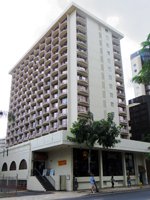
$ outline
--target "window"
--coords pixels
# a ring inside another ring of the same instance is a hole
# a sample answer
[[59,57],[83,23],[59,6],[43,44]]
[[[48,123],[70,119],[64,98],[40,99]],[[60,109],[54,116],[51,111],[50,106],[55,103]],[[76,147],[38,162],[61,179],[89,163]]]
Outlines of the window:
[[2,171],[7,171],[8,170],[7,163],[4,163],[2,167]]
[[61,100],[62,105],[63,104],[67,104],[67,98],[65,98]]
[[10,171],[16,170],[16,165],[15,161],[12,161],[11,165],[10,166]]
[[118,176],[123,175],[122,162],[122,156],[120,152],[112,152],[104,151],[102,152],[103,166],[103,175],[106,176]]
[[134,175],[135,175],[134,159],[133,154],[131,153],[126,153],[125,155],[126,169],[127,174]]
[[[73,149],[73,175],[77,177],[82,177],[89,176],[88,169],[88,158],[89,150],[85,149]],[[98,151],[96,150],[92,150],[91,153],[91,159],[90,168],[92,173],[96,176],[100,175],[99,174],[99,168],[98,155]]]
[[67,108],[63,108],[61,111],[61,113],[66,114],[67,114]]
[[62,119],[61,122],[62,125],[65,126],[67,125],[67,119]]
[[25,159],[24,159],[20,162],[19,169],[20,170],[27,169],[27,164]]

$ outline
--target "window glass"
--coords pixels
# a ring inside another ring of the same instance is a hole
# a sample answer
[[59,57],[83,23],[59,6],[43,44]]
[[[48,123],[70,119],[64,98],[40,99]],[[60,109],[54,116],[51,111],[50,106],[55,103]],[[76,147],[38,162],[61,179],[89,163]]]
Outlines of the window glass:
[[122,156],[120,152],[110,152],[104,151],[102,152],[103,166],[103,175],[106,176],[118,176],[123,175],[122,162]]
[[134,175],[135,175],[134,159],[133,154],[131,153],[126,153],[125,156],[126,166],[126,170],[127,174]]
[[[87,149],[73,149],[73,170],[74,176],[78,177],[82,177],[89,176],[88,169],[88,158],[89,150]],[[99,168],[98,155],[98,151],[94,150],[92,150],[91,153],[91,159],[90,168],[92,173],[96,176],[100,175],[99,174]]]

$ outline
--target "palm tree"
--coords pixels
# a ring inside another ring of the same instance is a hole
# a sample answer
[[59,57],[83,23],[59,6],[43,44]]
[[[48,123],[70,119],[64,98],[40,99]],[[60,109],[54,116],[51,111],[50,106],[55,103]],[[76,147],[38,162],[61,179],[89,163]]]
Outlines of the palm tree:
[[[145,63],[143,63],[142,68],[137,75],[133,77],[132,81],[136,83],[141,84],[149,85],[150,83],[150,59],[147,60],[143,62]],[[141,44],[142,46],[142,50],[140,51],[149,51],[150,53],[150,32],[146,40],[147,41],[142,42]]]

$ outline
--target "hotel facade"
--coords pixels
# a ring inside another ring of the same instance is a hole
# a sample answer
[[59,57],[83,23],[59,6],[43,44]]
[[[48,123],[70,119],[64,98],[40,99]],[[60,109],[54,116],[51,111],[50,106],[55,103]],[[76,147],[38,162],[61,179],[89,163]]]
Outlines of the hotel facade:
[[92,150],[91,161],[91,168],[100,187],[110,187],[110,177],[114,175],[117,186],[127,185],[126,175],[130,173],[132,180],[132,184],[135,185],[140,181],[144,184],[148,184],[148,178],[145,157],[145,153],[149,151],[149,144],[130,140],[130,135],[128,129],[124,83],[120,45],[120,41],[123,37],[122,34],[75,4],[72,4],[52,25],[48,31],[20,61],[11,71],[12,79],[9,111],[15,115],[15,122],[8,122],[7,137],[6,135],[7,148],[2,151],[0,155],[1,170],[0,172],[1,176],[14,176],[17,174],[19,180],[27,185],[27,189],[34,190],[48,190],[43,186],[39,177],[43,175],[50,183],[53,189],[60,190],[73,190],[74,186],[74,177],[76,177],[78,182],[78,189],[86,189],[90,187],[89,183],[88,164],[88,150],[85,146],[72,143],[67,140],[67,135],[71,135],[70,130],[73,122],[79,117],[86,116],[88,111],[92,112],[95,120],[106,118],[108,112],[113,112],[115,124],[123,126],[119,137],[121,141],[113,149],[107,150],[96,144]]

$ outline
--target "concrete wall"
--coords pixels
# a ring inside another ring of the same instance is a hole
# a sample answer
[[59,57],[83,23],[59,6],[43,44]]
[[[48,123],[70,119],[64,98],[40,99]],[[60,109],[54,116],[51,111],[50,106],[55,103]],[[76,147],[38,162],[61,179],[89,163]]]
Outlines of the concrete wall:
[[76,35],[76,11],[75,11],[70,14],[68,21],[68,27],[69,27],[67,31],[68,31],[68,113],[68,131],[72,125],[73,122],[77,120],[77,82],[77,52]]
[[27,189],[33,191],[46,191],[40,183],[35,176],[32,176],[28,178],[27,185]]
[[[4,158],[3,156],[3,152],[1,152],[0,157],[0,165],[1,176],[9,176],[13,177],[17,175],[18,175],[18,179],[22,179],[26,180],[28,178],[30,171],[30,165],[31,161],[30,156],[31,155],[30,150],[30,143],[24,143],[23,145],[19,145],[12,147],[8,149],[8,157],[5,151]],[[24,159],[25,159],[27,164],[27,169],[21,170],[19,170],[19,166],[20,162]],[[10,171],[10,166],[13,160],[16,164],[16,170]],[[4,172],[1,171],[2,169],[2,167],[5,162],[6,162],[8,167],[8,171]]]
[[89,81],[89,92],[90,106],[90,110],[94,115],[94,119],[99,119],[106,118],[108,112],[112,112],[117,113],[114,119],[117,124],[119,124],[118,111],[117,95],[116,91],[115,70],[113,56],[112,40],[111,33],[112,32],[106,32],[104,27],[99,25],[97,22],[90,18],[87,18],[87,31],[88,47]]
[[[53,150],[48,153],[48,158],[47,167],[55,170],[55,176],[54,174],[53,178],[55,181],[55,186],[56,190],[61,190],[60,183],[60,176],[66,175],[66,190],[70,191],[71,190],[72,190],[72,171],[72,149],[68,147],[65,148],[58,148],[57,150]],[[60,163],[58,163],[62,161],[66,161],[66,164],[64,164],[60,165]]]

